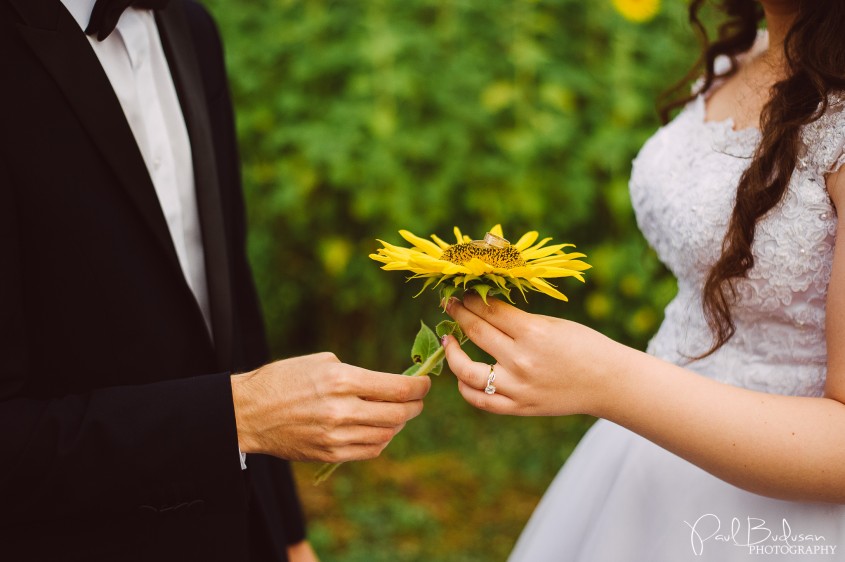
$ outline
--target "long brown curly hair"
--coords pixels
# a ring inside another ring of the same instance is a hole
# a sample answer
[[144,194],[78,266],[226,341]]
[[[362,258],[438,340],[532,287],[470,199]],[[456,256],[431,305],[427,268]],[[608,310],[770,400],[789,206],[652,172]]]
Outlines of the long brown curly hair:
[[[845,89],[845,0],[795,0],[798,14],[784,42],[787,77],[774,85],[761,116],[761,141],[737,188],[736,201],[723,242],[721,256],[711,268],[704,284],[702,297],[705,316],[713,334],[713,345],[701,358],[711,355],[734,335],[736,328],[731,311],[731,304],[736,296],[733,281],[745,277],[754,264],[752,249],[757,222],[783,199],[799,157],[801,128],[821,117],[828,109],[829,93]],[[737,57],[752,48],[764,16],[762,5],[757,0],[720,0],[719,7],[725,16],[715,41],[710,42],[699,12],[708,0],[692,0],[689,9],[690,21],[703,43],[702,55],[686,77],[662,97],[661,114],[664,123],[668,121],[671,112],[711,87],[716,77],[713,63],[722,54],[731,60],[730,70],[725,76],[733,75],[738,70]],[[691,96],[681,94],[691,79],[703,71],[703,86]]]

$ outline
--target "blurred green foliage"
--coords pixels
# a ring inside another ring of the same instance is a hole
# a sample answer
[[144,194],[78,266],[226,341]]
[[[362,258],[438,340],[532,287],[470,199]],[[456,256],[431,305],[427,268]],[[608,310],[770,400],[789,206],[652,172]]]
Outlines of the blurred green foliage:
[[[498,222],[512,239],[529,230],[578,245],[594,266],[583,285],[567,279],[561,286],[572,302],[558,303],[534,294],[527,309],[582,321],[618,340],[642,348],[655,330],[676,287],[638,232],[626,191],[631,159],[658,124],[654,105],[657,94],[685,73],[698,49],[685,20],[685,3],[667,0],[657,18],[647,24],[631,24],[614,11],[609,0],[295,0],[205,0],[221,25],[236,106],[251,229],[250,250],[274,352],[278,357],[329,349],[347,362],[399,373],[409,365],[408,351],[421,317],[433,326],[442,318],[433,292],[411,299],[420,286],[407,286],[401,273],[384,273],[366,256],[378,247],[375,237],[399,244],[398,228],[449,238],[454,224],[477,239]],[[297,467],[311,524],[311,539],[324,560],[351,562],[504,560],[538,498],[590,422],[587,418],[537,419],[499,418],[472,410],[460,399],[450,374],[436,381],[424,415],[410,424],[379,460],[345,466],[321,489],[309,486],[315,466]]]

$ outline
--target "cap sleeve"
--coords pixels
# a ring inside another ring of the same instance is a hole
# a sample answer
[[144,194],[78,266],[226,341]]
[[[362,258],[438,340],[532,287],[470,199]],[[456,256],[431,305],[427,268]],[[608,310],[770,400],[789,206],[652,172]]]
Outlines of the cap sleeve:
[[833,173],[839,171],[845,163],[845,95],[841,95],[839,101],[837,114],[838,118],[836,124],[834,136],[835,138],[835,148],[831,164],[827,168],[827,173]]
[[799,158],[799,166],[812,168],[822,175],[826,175],[838,171],[845,163],[845,93],[831,95],[828,109],[824,115],[816,121],[806,126],[802,132],[803,153]]

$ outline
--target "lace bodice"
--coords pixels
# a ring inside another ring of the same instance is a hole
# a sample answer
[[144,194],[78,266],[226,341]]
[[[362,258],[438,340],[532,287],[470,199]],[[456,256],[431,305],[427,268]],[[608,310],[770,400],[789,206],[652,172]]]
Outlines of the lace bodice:
[[845,164],[845,98],[835,97],[823,118],[803,128],[801,157],[783,201],[758,223],[753,248],[755,265],[746,278],[736,284],[738,299],[732,310],[737,328],[735,336],[714,354],[699,361],[689,359],[708,350],[713,338],[702,313],[701,290],[706,274],[719,255],[741,175],[747,167],[761,136],[757,129],[734,130],[732,121],[710,122],[705,121],[705,95],[700,95],[672,122],[661,129],[648,141],[634,162],[630,190],[640,229],[663,261],[678,278],[678,294],[665,310],[665,320],[649,346],[649,352],[721,381],[771,393],[813,396],[822,395],[826,372],[825,303],[830,276],[837,218],[826,188],[825,176]]

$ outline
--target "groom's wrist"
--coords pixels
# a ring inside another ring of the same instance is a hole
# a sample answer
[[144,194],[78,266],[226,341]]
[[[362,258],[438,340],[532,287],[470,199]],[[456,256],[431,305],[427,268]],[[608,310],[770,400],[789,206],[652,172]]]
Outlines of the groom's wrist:
[[261,452],[257,432],[253,430],[253,425],[250,421],[254,414],[256,404],[248,385],[249,380],[255,372],[231,375],[231,384],[239,452],[245,454]]

